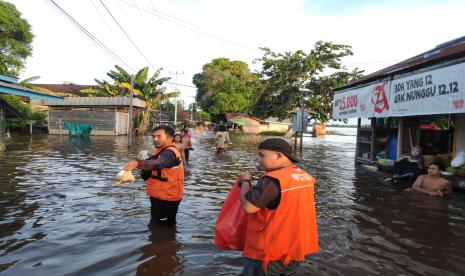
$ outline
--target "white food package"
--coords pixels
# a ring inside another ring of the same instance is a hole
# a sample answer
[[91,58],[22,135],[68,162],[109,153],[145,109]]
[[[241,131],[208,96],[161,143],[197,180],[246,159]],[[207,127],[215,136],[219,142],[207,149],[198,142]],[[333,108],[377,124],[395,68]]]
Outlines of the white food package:
[[118,182],[131,182],[135,181],[135,177],[133,175],[131,171],[120,170],[116,176],[115,175],[115,180]]

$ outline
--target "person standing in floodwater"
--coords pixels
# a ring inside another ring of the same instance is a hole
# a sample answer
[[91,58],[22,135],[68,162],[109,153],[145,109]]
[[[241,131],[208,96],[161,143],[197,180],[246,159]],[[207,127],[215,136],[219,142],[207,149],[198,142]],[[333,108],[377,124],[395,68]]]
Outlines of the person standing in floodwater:
[[219,128],[219,129],[216,134],[216,150],[218,154],[226,153],[230,140],[228,132],[226,126],[222,125]]
[[182,139],[182,141],[185,145],[184,153],[185,157],[185,161],[186,161],[185,165],[187,166],[187,165],[189,161],[190,150],[192,150],[192,144],[191,137],[192,139],[192,134],[188,127],[186,125],[183,130]]
[[292,155],[292,147],[286,140],[278,138],[271,138],[259,143],[259,159],[260,165],[266,172],[254,187],[251,183],[251,174],[247,171],[241,174],[240,179],[241,192],[240,199],[244,210],[248,213],[245,243],[243,253],[245,260],[243,276],[268,275],[289,275],[295,273],[301,261],[309,254],[318,252],[318,238],[314,197],[314,187],[315,179],[302,169],[292,163],[300,161]]
[[182,135],[180,134],[175,134],[174,138],[174,142],[176,147],[181,154],[182,159],[184,167],[184,170],[186,170],[187,163],[186,160],[184,150],[185,152],[186,146],[182,141]]
[[174,142],[174,131],[172,127],[163,125],[155,128],[152,133],[153,141],[156,148],[155,154],[148,159],[139,161],[135,160],[130,161],[125,165],[124,170],[129,171],[139,168],[143,171],[142,176],[146,183],[147,195],[149,196],[151,204],[151,222],[155,222],[164,225],[174,225],[176,222],[176,217],[179,205],[183,197],[184,187],[184,167],[182,161],[181,153],[177,149]]

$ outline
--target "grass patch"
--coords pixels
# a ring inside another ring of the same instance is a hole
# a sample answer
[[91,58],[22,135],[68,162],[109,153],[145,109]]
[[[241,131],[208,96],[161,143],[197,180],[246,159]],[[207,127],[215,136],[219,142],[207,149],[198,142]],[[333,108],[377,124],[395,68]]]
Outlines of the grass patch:
[[286,132],[272,131],[263,131],[265,132],[261,132],[258,134],[265,136],[285,136]]

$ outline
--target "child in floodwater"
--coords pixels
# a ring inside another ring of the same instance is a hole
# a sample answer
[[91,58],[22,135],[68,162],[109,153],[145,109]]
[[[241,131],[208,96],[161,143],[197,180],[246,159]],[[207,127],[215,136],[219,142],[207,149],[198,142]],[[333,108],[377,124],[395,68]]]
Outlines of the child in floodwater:
[[227,131],[226,126],[223,125],[219,127],[219,129],[216,134],[216,150],[218,154],[221,154],[226,153],[230,140],[229,135]]
[[175,134],[174,138],[174,142],[176,147],[181,154],[182,161],[184,165],[184,170],[186,170],[187,162],[186,163],[185,151],[186,147],[187,147],[185,143],[183,143],[182,139],[182,135],[180,134]]

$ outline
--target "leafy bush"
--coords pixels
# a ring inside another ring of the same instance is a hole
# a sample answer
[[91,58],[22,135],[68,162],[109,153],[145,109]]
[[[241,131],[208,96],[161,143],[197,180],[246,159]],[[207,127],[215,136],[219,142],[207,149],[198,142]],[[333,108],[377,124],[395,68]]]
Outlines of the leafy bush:
[[6,126],[8,129],[12,129],[16,130],[26,128],[29,126],[29,121],[34,119],[37,123],[41,123],[45,121],[47,115],[47,111],[32,112],[30,104],[26,103],[22,101],[20,96],[12,95],[3,95],[2,98],[20,114],[22,118],[6,118]]

